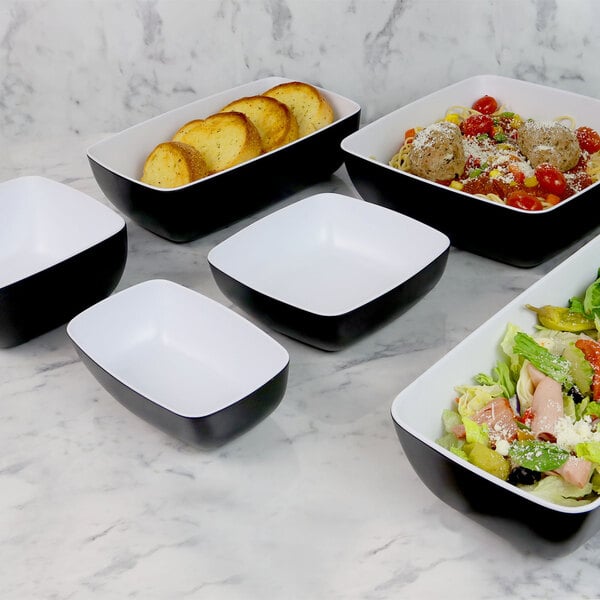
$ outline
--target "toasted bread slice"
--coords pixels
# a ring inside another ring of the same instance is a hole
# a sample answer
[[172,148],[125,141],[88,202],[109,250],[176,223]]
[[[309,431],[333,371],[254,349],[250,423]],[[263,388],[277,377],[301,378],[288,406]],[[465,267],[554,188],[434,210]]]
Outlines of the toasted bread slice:
[[266,91],[263,95],[274,98],[287,105],[295,116],[299,126],[299,137],[303,137],[332,123],[334,119],[334,112],[332,107],[324,96],[313,85],[296,81],[280,84]]
[[297,139],[299,135],[299,130],[297,120],[288,106],[274,98],[261,95],[238,98],[221,109],[221,112],[235,111],[243,113],[250,119],[259,131],[264,152],[268,152]]
[[193,120],[182,126],[174,135],[173,140],[183,142],[191,145],[199,151],[211,171],[218,172],[234,166],[262,154],[261,139],[258,130],[246,115],[239,112],[218,112],[204,119]]
[[170,188],[185,185],[202,178],[210,174],[210,170],[199,152],[193,147],[184,143],[171,141],[158,144],[145,160],[141,181],[150,185],[163,188]]

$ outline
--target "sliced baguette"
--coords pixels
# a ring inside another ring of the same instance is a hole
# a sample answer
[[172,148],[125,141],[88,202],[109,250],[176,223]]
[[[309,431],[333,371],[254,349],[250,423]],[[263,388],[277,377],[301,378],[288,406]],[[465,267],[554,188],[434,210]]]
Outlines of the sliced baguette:
[[193,147],[187,144],[175,141],[159,143],[148,156],[145,161],[141,181],[150,185],[163,188],[171,188],[185,185],[202,178],[210,174],[210,170],[199,152]]
[[258,130],[246,115],[238,112],[218,112],[204,119],[193,120],[182,126],[173,136],[173,140],[189,144],[199,151],[211,171],[218,172],[229,168],[262,154],[261,138]]
[[274,98],[287,105],[297,119],[299,130],[299,137],[303,137],[332,123],[334,119],[334,112],[332,107],[324,96],[313,86],[304,82],[294,81],[277,85],[262,94],[266,96]]
[[260,95],[238,98],[221,109],[221,112],[235,111],[245,114],[257,128],[261,138],[263,152],[268,152],[296,140],[299,136],[299,130],[297,121],[294,115],[287,105],[271,97]]

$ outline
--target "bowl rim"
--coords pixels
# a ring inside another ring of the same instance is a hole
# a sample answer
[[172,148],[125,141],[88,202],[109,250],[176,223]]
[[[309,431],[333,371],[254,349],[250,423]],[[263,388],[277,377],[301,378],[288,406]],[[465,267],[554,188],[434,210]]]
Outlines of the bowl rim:
[[347,114],[337,118],[330,124],[301,138],[224,170],[180,186],[169,188],[162,188],[145,183],[112,167],[104,161],[95,156],[97,149],[108,143],[112,143],[120,137],[124,137],[132,132],[146,127],[151,124],[197,105],[208,103],[220,97],[231,95],[231,100],[236,99],[239,92],[243,95],[243,91],[261,84],[266,85],[265,90],[278,84],[306,80],[275,76],[270,76],[254,80],[201,97],[153,116],[123,129],[89,145],[85,151],[88,158],[109,172],[142,187],[158,192],[167,193],[184,189],[215,178],[245,165],[251,164],[260,159],[297,145],[334,127],[361,112],[361,106],[355,101],[341,94],[315,84],[309,83],[326,96],[348,104],[350,108]]

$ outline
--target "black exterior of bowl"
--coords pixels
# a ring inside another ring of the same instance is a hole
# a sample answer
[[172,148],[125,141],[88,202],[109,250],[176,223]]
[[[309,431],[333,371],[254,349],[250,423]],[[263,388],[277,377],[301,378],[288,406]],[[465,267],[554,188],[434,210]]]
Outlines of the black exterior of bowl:
[[0,348],[9,348],[20,344],[49,331],[67,322],[78,313],[108,296],[115,289],[121,278],[125,267],[128,249],[127,244],[127,229],[125,223],[120,230],[101,242],[40,272],[0,289]]
[[422,270],[403,283],[366,304],[346,313],[334,316],[319,315],[290,305],[254,290],[236,280],[209,263],[214,278],[219,288],[224,294],[250,314],[264,322],[273,329],[300,341],[323,350],[333,351],[342,349],[377,327],[381,326],[409,308],[436,285],[445,270],[449,252],[449,247]]
[[596,510],[578,513],[566,513],[549,509],[510,492],[449,459],[405,430],[394,420],[395,429],[406,456],[423,483],[441,500],[506,540],[525,554],[529,553],[548,558],[560,557],[571,553],[597,533],[600,528],[600,512]]
[[154,188],[114,173],[88,156],[92,171],[101,190],[112,204],[138,224],[157,235],[174,242],[189,242],[233,223],[268,205],[284,198],[291,193],[332,175],[343,163],[343,154],[340,147],[341,140],[358,129],[360,118],[360,110],[334,123],[321,131],[232,169],[181,188],[167,189]]
[[194,446],[206,449],[216,448],[246,432],[266,417],[279,405],[286,391],[289,367],[289,361],[283,369],[255,391],[237,402],[221,410],[202,417],[188,417],[179,415],[155,403],[124,384],[100,366],[73,342],[77,352],[83,363],[107,392],[133,413],[166,433]]
[[595,187],[551,210],[531,212],[508,209],[502,205],[478,200],[466,195],[403,174],[361,158],[345,151],[345,163],[352,182],[363,199],[407,215],[445,233],[455,247],[514,266],[525,268],[533,267],[549,259],[596,227],[600,224],[600,213],[597,206],[600,201],[600,188]]

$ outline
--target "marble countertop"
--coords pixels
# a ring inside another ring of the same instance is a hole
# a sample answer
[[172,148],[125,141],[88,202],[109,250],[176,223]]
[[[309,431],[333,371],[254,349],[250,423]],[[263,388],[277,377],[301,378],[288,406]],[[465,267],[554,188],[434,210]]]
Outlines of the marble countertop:
[[[438,500],[421,482],[404,457],[389,412],[395,395],[492,314],[597,233],[599,229],[552,260],[532,269],[519,269],[451,248],[445,275],[430,293],[396,320],[340,352],[323,352],[269,331],[290,353],[289,387],[281,404],[268,418],[241,437],[214,451],[198,450],[167,436],[127,411],[101,387],[82,364],[62,327],[20,346],[0,351],[0,585],[2,599],[144,598],[277,599],[548,598],[598,598],[599,535],[572,554],[552,561],[525,554]],[[129,258],[118,290],[150,278],[165,278],[192,288],[244,314],[220,293],[209,271],[206,254],[215,245],[257,217],[321,190],[356,195],[343,167],[329,179],[232,226],[188,244],[174,244],[154,236],[128,220]],[[94,180],[85,155],[86,147],[103,136],[73,137],[45,142],[15,143],[0,168],[0,181],[23,175],[41,175],[66,183],[109,205]]]

